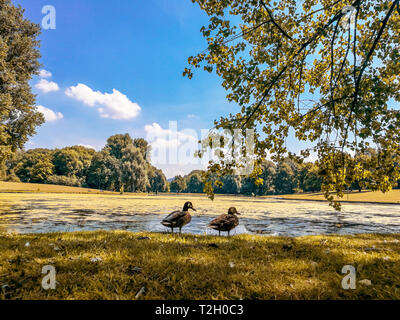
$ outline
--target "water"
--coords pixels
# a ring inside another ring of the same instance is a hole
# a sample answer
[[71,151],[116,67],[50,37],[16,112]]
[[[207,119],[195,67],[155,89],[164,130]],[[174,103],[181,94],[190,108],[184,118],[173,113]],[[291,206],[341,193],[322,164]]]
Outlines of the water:
[[316,202],[270,199],[255,199],[239,197],[220,197],[213,202],[201,196],[162,196],[156,197],[146,196],[75,195],[57,194],[0,194],[0,231],[23,233],[37,233],[106,230],[118,230],[164,232],[169,230],[159,223],[169,212],[180,209],[185,201],[192,201],[198,210],[192,214],[192,222],[184,228],[182,232],[196,234],[218,234],[213,230],[207,228],[207,224],[218,215],[226,212],[230,206],[235,206],[241,214],[240,224],[231,234],[239,233],[291,236],[326,234],[390,233],[400,233],[400,205],[344,204],[343,211],[339,214],[323,202]]

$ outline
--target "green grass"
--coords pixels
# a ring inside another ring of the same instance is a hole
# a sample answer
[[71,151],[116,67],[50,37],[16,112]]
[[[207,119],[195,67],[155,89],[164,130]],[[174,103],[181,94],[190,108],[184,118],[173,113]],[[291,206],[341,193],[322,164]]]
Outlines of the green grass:
[[[293,238],[241,235],[230,237],[221,237],[148,233],[112,232],[96,232],[31,235],[20,235],[0,234],[0,287],[7,286],[0,293],[0,299],[134,299],[140,288],[145,287],[147,291],[138,299],[400,299],[400,235],[316,236]],[[343,265],[352,264],[357,270],[357,281],[367,279],[372,280],[372,285],[368,286],[357,283],[357,290],[344,290],[341,286]],[[42,276],[41,271],[44,265],[53,265],[57,272],[57,290],[44,290],[41,286]],[[100,262],[90,262],[94,258],[101,258]],[[146,240],[139,240],[140,237],[151,237]],[[141,272],[135,272],[135,267],[141,268]],[[30,247],[24,246],[29,241]]]

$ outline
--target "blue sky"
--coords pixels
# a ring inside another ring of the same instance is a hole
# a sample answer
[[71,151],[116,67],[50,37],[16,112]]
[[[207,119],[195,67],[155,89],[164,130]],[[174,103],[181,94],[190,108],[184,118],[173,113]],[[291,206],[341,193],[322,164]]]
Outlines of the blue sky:
[[[56,10],[56,30],[42,30],[41,47],[43,70],[47,71],[32,80],[31,84],[37,96],[37,104],[48,120],[28,143],[26,148],[59,148],[71,145],[86,145],[99,149],[103,147],[108,137],[118,133],[129,133],[133,137],[146,137],[149,130],[167,132],[169,121],[178,121],[178,131],[186,128],[195,129],[200,135],[200,130],[212,127],[213,121],[223,115],[240,110],[236,105],[227,103],[220,79],[199,69],[191,81],[181,75],[187,64],[187,58],[205,49],[207,44],[199,29],[208,23],[207,15],[189,0],[122,0],[113,2],[104,0],[14,0],[14,4],[19,4],[26,9],[25,17],[40,24],[44,16],[41,9],[46,5],[52,5]],[[186,173],[202,165],[184,163],[159,165],[169,178],[177,174]],[[183,133],[179,138],[187,137]]]

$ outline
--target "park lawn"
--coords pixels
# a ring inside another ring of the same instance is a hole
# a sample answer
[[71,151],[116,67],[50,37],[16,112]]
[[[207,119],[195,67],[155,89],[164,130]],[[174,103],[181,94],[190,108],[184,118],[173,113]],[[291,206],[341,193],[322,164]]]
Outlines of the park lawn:
[[[61,186],[57,185],[39,184],[26,183],[8,182],[0,181],[0,193],[48,193],[93,194],[108,194],[115,195],[120,192],[102,191],[95,189]],[[345,195],[343,199],[337,199],[343,202],[358,202],[383,203],[400,204],[400,189],[395,189],[387,193],[366,191],[360,193],[355,191]],[[284,195],[274,196],[262,196],[257,198],[274,198],[278,197],[283,199],[294,200],[307,200],[326,201],[322,192],[316,193],[304,193]],[[236,198],[252,198],[240,195],[216,195],[220,198],[228,198],[233,196]],[[206,195],[202,194],[186,194],[186,193],[181,196],[185,196],[202,197]],[[175,197],[176,193],[160,193],[165,196],[171,195]],[[125,195],[138,196],[142,196],[142,194],[125,193]]]
[[92,189],[76,187],[63,186],[59,185],[41,184],[10,182],[0,181],[0,193],[63,193],[86,194],[116,194],[115,192],[105,191],[101,191],[96,189]]
[[[21,235],[0,233],[0,299],[195,299],[400,299],[400,235],[314,236],[294,238],[242,235],[222,237],[150,233],[141,233],[96,231],[88,232]],[[357,269],[357,288],[353,290],[345,290],[340,286],[344,276],[341,272],[344,265],[352,265]],[[42,268],[47,265],[55,266],[57,285],[55,290],[44,290],[41,286]],[[369,286],[358,282],[367,279],[373,283]],[[136,296],[143,286],[146,290],[142,295]]]
[[[359,192],[355,191],[345,194],[343,198],[335,198],[338,200],[345,202],[358,202],[381,203],[385,203],[400,204],[400,189],[396,189],[386,193],[379,192],[365,191]],[[316,200],[320,201],[324,200],[326,201],[323,194],[319,192],[320,193],[307,193],[295,194],[279,196],[279,198],[287,199],[292,200]]]

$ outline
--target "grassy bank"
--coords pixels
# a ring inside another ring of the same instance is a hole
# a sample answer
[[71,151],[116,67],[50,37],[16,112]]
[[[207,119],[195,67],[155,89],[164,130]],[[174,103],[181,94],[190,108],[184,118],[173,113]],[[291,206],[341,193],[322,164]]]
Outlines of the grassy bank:
[[[0,193],[51,193],[58,194],[62,193],[69,194],[111,194],[118,195],[120,192],[101,191],[94,189],[53,185],[41,184],[21,183],[0,181]],[[387,193],[364,191],[360,193],[356,191],[345,194],[344,198],[338,200],[345,202],[358,202],[392,204],[400,204],[400,188]],[[270,198],[279,198],[291,200],[324,201],[326,201],[323,194],[319,192],[320,193],[306,193],[285,195],[273,196],[265,196],[257,197],[257,199]],[[217,198],[253,199],[255,198],[251,197],[240,195],[216,195]],[[205,198],[206,194],[184,194],[179,195],[182,197]],[[174,193],[161,193],[162,196],[178,196]],[[143,194],[136,194],[126,193],[127,196],[143,196]]]
[[8,182],[0,181],[0,193],[62,193],[85,194],[117,194],[114,192],[105,191],[101,191],[94,189],[83,188],[77,187],[72,187],[56,185],[44,184],[23,183],[13,182]]
[[[295,238],[269,237],[242,235],[230,238],[146,233],[112,232],[95,232],[34,235],[0,235],[0,284],[1,290],[0,299],[133,299],[144,286],[146,291],[137,299],[400,299],[400,235],[318,236]],[[343,265],[352,264],[357,270],[357,290],[344,290],[341,286]],[[45,264],[54,266],[57,273],[57,286],[55,290],[45,290],[41,288],[42,268]],[[360,284],[358,280],[371,279],[372,285]]]
[[[335,198],[338,200],[345,202],[356,202],[377,203],[400,204],[400,189],[392,190],[387,193],[366,191],[358,192],[356,191],[350,192],[342,198]],[[326,201],[322,193],[304,193],[302,194],[297,194],[278,196],[280,198],[292,200],[297,200],[320,201]]]

